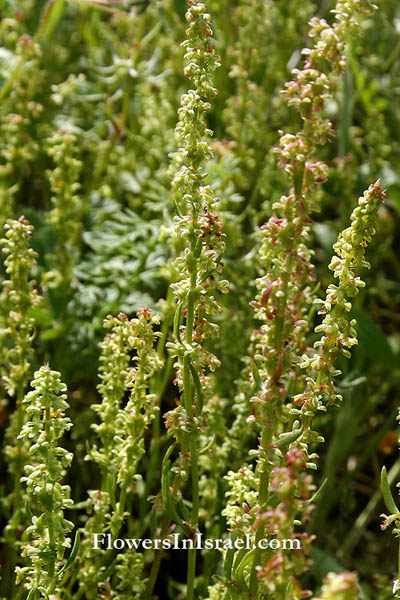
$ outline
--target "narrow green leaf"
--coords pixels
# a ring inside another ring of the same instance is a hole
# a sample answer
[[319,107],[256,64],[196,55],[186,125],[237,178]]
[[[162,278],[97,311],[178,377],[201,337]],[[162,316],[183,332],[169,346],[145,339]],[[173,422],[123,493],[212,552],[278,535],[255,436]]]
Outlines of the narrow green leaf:
[[302,433],[302,429],[299,429],[288,433],[282,434],[278,439],[273,445],[282,448],[288,447],[290,443],[291,443],[300,437],[301,433]]
[[198,374],[194,368],[190,363],[189,365],[190,369],[193,380],[195,385],[197,398],[196,407],[196,415],[200,414],[202,410],[204,401],[204,397],[200,380]]
[[43,40],[48,41],[51,37],[58,22],[61,17],[65,7],[65,0],[56,0],[52,8],[41,37]]
[[387,475],[386,467],[383,465],[381,472],[381,489],[386,507],[390,512],[390,514],[395,514],[400,512],[394,500],[391,492],[389,483]]
[[211,439],[207,445],[200,450],[199,449],[199,455],[203,455],[205,454],[211,449],[215,442],[216,438],[216,437],[214,433]]
[[257,388],[257,390],[261,390],[262,388],[262,382],[257,365],[256,364],[252,359],[250,363],[250,364],[254,380],[256,384]]
[[357,322],[356,328],[358,332],[360,347],[369,358],[375,362],[378,361],[388,366],[397,367],[398,361],[385,335],[379,326],[367,315],[362,311],[353,309],[350,314]]
[[163,502],[167,512],[173,521],[180,525],[184,532],[187,533],[187,528],[178,514],[175,508],[169,485],[170,461],[170,457],[173,450],[177,443],[173,443],[168,449],[163,459],[162,464],[162,469],[161,486]]
[[67,561],[62,569],[60,570],[59,575],[63,574],[64,573],[71,568],[78,554],[80,546],[80,536],[79,531],[76,531],[74,542],[72,549]]
[[307,502],[309,504],[313,503],[317,500],[324,488],[328,480],[326,477],[320,486],[313,495]]
[[[226,581],[229,582],[231,579],[231,574],[233,562],[236,550],[236,548],[234,547],[228,549],[225,556],[224,565],[224,576]],[[236,530],[229,536],[234,544],[238,536],[238,531]]]
[[250,563],[253,558],[254,553],[256,549],[251,549],[253,550],[247,552],[242,559],[236,570],[236,575],[238,584],[247,592],[248,591],[248,587],[245,581],[244,576],[244,571],[246,566]]
[[177,307],[175,312],[174,319],[173,327],[175,338],[180,342],[178,343],[182,343],[180,335],[180,330],[182,311],[182,303],[179,303]]

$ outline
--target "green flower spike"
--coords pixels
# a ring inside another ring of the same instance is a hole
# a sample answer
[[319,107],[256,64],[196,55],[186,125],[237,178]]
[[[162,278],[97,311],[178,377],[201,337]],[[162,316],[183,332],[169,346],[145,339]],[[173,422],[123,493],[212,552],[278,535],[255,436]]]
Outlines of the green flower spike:
[[44,598],[55,600],[65,567],[64,552],[72,544],[67,534],[73,530],[73,523],[64,518],[64,510],[72,506],[73,502],[70,498],[70,486],[60,484],[65,476],[65,469],[72,463],[73,455],[62,447],[58,446],[58,441],[73,426],[64,411],[69,408],[66,393],[66,386],[61,382],[59,373],[51,370],[48,366],[43,366],[35,374],[32,383],[32,390],[23,398],[29,420],[23,427],[19,437],[28,441],[30,445],[29,452],[31,463],[25,467],[26,476],[21,479],[26,485],[29,505],[37,507],[39,514],[32,517],[32,523],[25,533],[30,541],[23,544],[23,556],[27,556],[31,564],[17,570],[17,582],[23,581],[25,587],[30,590],[29,599]]

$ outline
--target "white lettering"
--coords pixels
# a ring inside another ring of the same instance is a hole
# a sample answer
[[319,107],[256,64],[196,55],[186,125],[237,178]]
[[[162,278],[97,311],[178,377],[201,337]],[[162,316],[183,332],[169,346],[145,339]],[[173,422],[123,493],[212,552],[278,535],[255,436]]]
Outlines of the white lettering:
[[140,546],[141,540],[133,539],[125,539],[125,542],[128,548],[130,549],[135,548],[137,551]]
[[94,533],[94,536],[93,549],[97,549],[96,550],[100,549],[99,544],[98,546],[99,542],[101,544],[103,543],[103,539],[105,535],[104,533]]
[[288,544],[290,549],[291,550],[295,550],[293,549],[300,550],[301,548],[300,540],[298,539],[290,539],[286,540],[282,540],[282,545],[283,549],[286,549]]

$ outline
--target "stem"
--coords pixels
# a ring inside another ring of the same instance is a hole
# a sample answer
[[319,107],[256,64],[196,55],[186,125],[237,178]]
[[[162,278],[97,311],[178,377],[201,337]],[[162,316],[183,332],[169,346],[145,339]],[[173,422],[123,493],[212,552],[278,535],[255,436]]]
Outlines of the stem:
[[353,107],[352,94],[353,90],[352,79],[352,75],[348,64],[343,76],[343,89],[341,111],[341,119],[339,133],[339,141],[338,156],[343,157],[347,155],[350,150],[350,128],[352,123],[353,111]]
[[[360,514],[356,520],[349,534],[345,539],[342,546],[338,552],[338,556],[339,560],[343,560],[349,553],[353,551],[361,537],[363,532],[371,519],[376,513],[377,506],[382,500],[382,493],[379,487],[375,492],[365,508]],[[398,459],[391,468],[388,474],[388,481],[391,486],[400,473],[400,459]]]
[[[151,600],[153,591],[157,578],[161,562],[161,560],[163,551],[161,547],[159,550],[156,550],[153,563],[151,569],[148,582],[146,587],[145,596],[145,600]],[[160,532],[160,539],[163,540],[167,535],[171,520],[169,515],[166,511],[164,514]],[[172,485],[172,492],[176,494],[179,484],[179,477],[175,473]]]
[[[190,442],[191,471],[192,483],[192,503],[191,526],[193,531],[197,530],[198,524],[199,503],[198,462],[197,439],[197,434]],[[195,573],[196,567],[196,554],[197,552],[195,547],[188,549],[187,585],[187,600],[192,600],[194,597]]]
[[[198,525],[199,498],[197,432],[193,431],[190,435],[189,443],[191,472],[192,497],[191,529],[195,532]],[[193,267],[190,278],[190,290],[188,296],[188,303],[186,323],[186,333],[185,337],[187,345],[191,345],[193,340],[194,315],[195,305],[195,293],[197,278],[197,260],[194,260]],[[183,376],[184,388],[184,401],[187,414],[191,421],[193,417],[193,394],[192,379],[190,369],[190,361],[185,356],[184,361],[184,372]],[[188,548],[187,583],[186,600],[193,600],[194,596],[195,575],[196,565],[196,548]],[[192,243],[192,255],[194,252],[195,243]]]
[[[195,431],[189,440],[185,437],[182,444],[181,454],[185,455],[188,449],[190,450],[191,467],[192,500],[191,529],[196,530],[198,523],[199,499],[197,435]],[[185,340],[187,344],[191,345],[193,338],[194,317],[195,309],[195,291],[197,279],[197,263],[195,259],[190,279],[191,287],[188,296],[188,304],[186,320],[186,329]],[[183,396],[185,409],[189,418],[193,419],[193,391],[189,359],[185,357],[183,368]],[[196,563],[196,548],[188,548],[187,582],[187,600],[194,600],[194,586]],[[162,556],[162,550],[156,550],[146,590],[146,598],[151,598],[158,574]],[[163,540],[167,533],[170,522],[169,514],[165,513],[162,524],[160,536]],[[160,393],[160,398],[166,386],[168,379],[164,377]],[[151,485],[152,475],[146,480],[146,487]],[[161,440],[157,439],[155,444],[158,452]],[[150,462],[152,469],[155,469],[155,459]],[[173,488],[177,486],[177,477],[174,477]],[[168,373],[172,366],[172,362],[168,361],[169,366]],[[192,243],[192,254],[194,245]]]
[[[151,600],[155,584],[157,579],[162,557],[162,550],[156,550],[149,577],[145,593],[145,600]],[[168,531],[170,520],[168,513],[165,513],[163,519],[160,535],[161,540],[165,539]]]
[[[260,540],[264,538],[264,532],[265,528],[264,523],[261,523],[257,529],[255,539],[255,544],[256,546],[253,557],[250,578],[249,588],[250,596],[256,597],[258,587],[257,568],[261,554],[261,549],[259,545]],[[262,466],[263,470],[260,477],[259,490],[259,503],[260,511],[264,511],[263,510],[268,498],[268,494],[270,469],[265,460]],[[272,425],[264,426],[262,434],[261,447],[265,452],[267,452],[272,441],[273,430]]]
[[[161,437],[161,409],[156,415],[153,422],[151,447],[150,452],[150,460],[148,468],[146,472],[145,490],[142,498],[139,512],[140,538],[145,529],[144,524],[144,520],[148,503],[148,497],[150,493],[156,469],[159,462],[161,445],[162,445],[166,437]],[[166,364],[164,375],[158,397],[158,406],[159,406],[166,387],[170,379],[171,371],[173,363],[172,357],[169,357]]]
[[[55,532],[54,534],[53,518],[54,510],[53,512],[54,499],[53,495],[54,487],[54,480],[51,485],[51,496],[50,509],[48,512],[48,524],[49,546],[50,563],[48,575],[51,581],[49,593],[53,593],[56,587],[55,568],[56,551]],[[49,445],[49,456],[54,456],[55,450],[51,434],[51,410],[50,403],[47,403],[45,415],[45,429],[46,435]]]
[[[140,538],[145,529],[144,522],[146,512],[148,505],[148,497],[150,493],[156,469],[159,463],[160,453],[160,448],[164,440],[161,437],[161,402],[166,388],[170,380],[173,363],[173,359],[170,355],[167,360],[159,389],[156,391],[157,397],[157,405],[160,409],[156,414],[152,424],[152,438],[150,450],[150,459],[148,468],[146,472],[145,490],[140,505],[139,516]],[[170,318],[162,322],[161,334],[157,346],[157,352],[160,358],[164,358],[165,345],[173,319]],[[166,300],[168,304],[172,302],[172,290],[169,286]],[[157,378],[158,383],[161,378]]]
[[[17,450],[17,458],[15,467],[14,486],[14,496],[13,500],[14,514],[19,510],[21,503],[21,482],[20,482],[22,467],[21,461],[22,455],[22,446],[23,440],[17,438],[16,442]],[[24,385],[19,385],[17,392],[16,408],[17,412],[17,423],[18,435],[22,428],[24,420],[23,406],[24,390]],[[20,364],[23,364],[23,359],[20,359]]]

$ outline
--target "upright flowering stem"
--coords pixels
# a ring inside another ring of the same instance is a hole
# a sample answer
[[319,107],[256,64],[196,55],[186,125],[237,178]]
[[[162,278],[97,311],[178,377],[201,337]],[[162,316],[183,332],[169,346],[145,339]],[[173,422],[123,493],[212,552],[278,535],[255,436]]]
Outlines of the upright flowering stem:
[[3,282],[3,290],[0,297],[0,303],[4,321],[4,325],[1,331],[2,340],[5,351],[3,359],[7,366],[3,365],[5,371],[3,378],[8,394],[16,399],[15,411],[11,416],[6,435],[6,444],[5,451],[14,481],[13,490],[9,497],[12,517],[5,531],[5,537],[11,548],[8,564],[12,572],[16,542],[16,530],[25,524],[20,512],[24,502],[20,481],[28,455],[28,450],[24,440],[17,437],[26,421],[26,411],[22,401],[29,381],[33,356],[32,342],[35,336],[35,322],[29,312],[42,301],[35,288],[35,282],[31,280],[31,273],[36,264],[36,252],[28,246],[33,228],[23,216],[16,220],[8,220],[5,226],[5,237],[0,243],[6,258],[4,262],[8,278]]
[[[333,378],[342,373],[333,365],[339,356],[350,357],[350,348],[357,343],[357,334],[354,328],[356,321],[347,317],[352,307],[351,301],[365,284],[358,275],[360,269],[371,266],[365,259],[365,249],[375,232],[375,225],[377,213],[386,196],[378,182],[370,185],[358,202],[350,217],[351,225],[340,234],[334,248],[336,253],[329,266],[338,280],[337,284],[332,284],[328,287],[325,300],[315,300],[321,307],[319,314],[325,315],[322,323],[315,328],[316,333],[323,332],[323,336],[314,345],[314,352],[309,355],[304,355],[300,366],[306,370],[306,389],[301,393],[294,396],[293,403],[301,408],[292,407],[291,411],[300,421],[300,435],[291,447],[304,455],[304,469],[308,467],[317,468],[313,460],[318,457],[316,453],[309,454],[309,446],[324,439],[312,427],[313,420],[318,411],[326,411],[328,406],[336,404],[341,400],[341,396],[336,393]],[[350,586],[348,595],[343,597],[356,598],[356,587]],[[336,588],[327,586],[329,590]]]
[[[163,363],[154,347],[159,334],[152,327],[160,322],[148,307],[137,311],[137,318],[130,319],[122,313],[115,317],[108,316],[104,325],[111,329],[101,345],[100,367],[99,371],[101,382],[98,387],[103,402],[92,407],[100,417],[100,423],[93,426],[99,437],[101,445],[92,447],[88,457],[97,463],[102,473],[102,490],[90,490],[88,504],[90,516],[84,527],[83,551],[80,558],[82,566],[78,575],[81,596],[96,599],[106,585],[106,564],[111,552],[93,548],[93,533],[109,531],[116,538],[126,520],[126,506],[128,498],[134,492],[136,482],[141,479],[137,467],[144,454],[144,433],[158,411],[156,395],[148,393],[149,379]],[[125,592],[129,581],[132,589],[142,595],[146,581],[143,576],[143,555],[131,553],[121,561],[117,571],[120,582],[116,588]],[[135,354],[132,367],[130,354],[133,350]],[[124,403],[125,393],[130,392],[128,400]]]
[[[361,16],[371,12],[372,5],[359,0],[339,1],[334,11],[336,19],[332,27],[323,19],[313,18],[310,23],[311,29],[310,36],[314,42],[312,48],[303,50],[305,57],[303,68],[293,70],[294,79],[286,85],[285,94],[289,105],[295,106],[302,120],[302,129],[296,134],[281,134],[280,143],[276,151],[279,155],[279,166],[285,169],[290,181],[289,195],[281,198],[273,207],[274,213],[262,230],[263,240],[261,255],[266,274],[257,281],[258,295],[254,304],[257,318],[264,322],[256,339],[255,371],[260,382],[258,391],[252,399],[256,419],[262,425],[258,458],[260,516],[266,511],[270,485],[270,476],[276,461],[274,442],[278,441],[282,421],[291,421],[290,412],[284,401],[293,394],[302,381],[297,364],[306,347],[305,342],[309,326],[307,318],[312,302],[310,283],[314,280],[308,238],[310,215],[315,208],[315,188],[326,179],[327,166],[315,157],[316,147],[328,142],[333,132],[332,123],[321,113],[325,99],[331,97],[335,80],[346,64],[343,53],[349,36],[357,32]],[[256,568],[260,565],[261,551],[258,547],[254,553],[249,585],[250,597],[256,597],[261,575]],[[257,545],[264,536],[266,520],[260,517],[255,536]]]
[[101,381],[98,387],[102,402],[91,407],[98,415],[100,422],[92,425],[99,438],[99,445],[95,444],[91,447],[89,454],[86,458],[96,462],[101,472],[101,490],[89,490],[87,504],[88,518],[83,529],[82,551],[79,558],[80,566],[78,577],[81,593],[91,600],[96,598],[104,582],[104,564],[107,552],[103,549],[93,550],[93,533],[105,531],[111,528],[110,520],[113,511],[112,502],[113,492],[115,491],[118,466],[116,460],[115,425],[117,416],[127,390],[127,382],[130,358],[129,353],[128,339],[132,333],[132,325],[125,315],[121,314],[116,317],[109,316],[104,322],[104,326],[111,331],[106,334],[104,339],[100,346],[101,350],[99,361],[99,376]]
[[54,271],[50,271],[47,276],[55,288],[61,286],[64,302],[69,300],[72,271],[80,251],[82,222],[83,202],[79,193],[81,187],[79,179],[83,164],[76,155],[77,139],[75,135],[61,129],[52,135],[48,140],[48,155],[53,159],[54,169],[47,171],[52,194],[51,198],[52,208],[47,214],[47,220],[54,228],[57,234],[58,245],[53,255],[50,257]]
[[323,337],[314,344],[315,352],[309,356],[304,356],[301,366],[307,370],[307,390],[294,398],[295,404],[301,406],[301,416],[303,424],[303,432],[300,439],[313,441],[310,430],[312,419],[318,410],[325,410],[325,406],[336,404],[341,398],[334,390],[333,377],[341,373],[334,368],[334,363],[340,355],[350,358],[350,348],[357,343],[354,319],[349,320],[347,316],[352,307],[351,300],[365,284],[358,275],[360,269],[371,266],[365,259],[365,249],[375,232],[375,222],[378,209],[386,196],[378,182],[369,186],[360,199],[350,218],[352,224],[340,234],[334,248],[336,254],[328,265],[338,280],[338,284],[332,284],[328,287],[325,300],[315,300],[321,306],[319,314],[325,315],[322,323],[315,328],[316,333],[323,332]]
[[31,566],[17,569],[17,579],[24,582],[24,586],[28,589],[30,598],[53,598],[60,592],[59,587],[65,564],[63,558],[65,551],[70,545],[70,540],[66,535],[73,529],[73,524],[64,518],[64,509],[72,505],[73,501],[69,499],[70,489],[68,485],[62,485],[61,481],[65,475],[65,468],[70,465],[73,455],[56,444],[62,436],[73,425],[64,412],[68,407],[65,385],[61,382],[59,373],[51,370],[46,366],[42,366],[35,374],[31,390],[24,399],[29,420],[23,427],[19,437],[27,440],[30,444],[29,452],[32,463],[25,467],[26,476],[21,479],[26,482],[28,499],[40,507],[41,512],[39,516],[33,516],[31,525],[26,532],[31,541],[23,545],[23,554],[31,560]]
[[[207,139],[212,133],[206,126],[206,114],[210,107],[209,101],[218,93],[213,86],[213,72],[219,64],[212,45],[210,19],[204,3],[197,0],[190,2],[186,17],[189,23],[186,41],[182,43],[186,50],[185,57],[186,62],[185,73],[194,86],[182,96],[176,133],[179,149],[174,158],[173,199],[177,214],[174,219],[176,243],[180,255],[175,260],[176,269],[179,274],[179,281],[171,286],[177,303],[177,311],[175,319],[175,341],[169,344],[169,349],[177,359],[177,383],[183,394],[183,402],[166,416],[167,426],[181,445],[180,467],[176,468],[175,492],[179,486],[179,481],[186,478],[188,459],[190,464],[192,495],[192,506],[189,525],[193,533],[197,532],[199,507],[198,440],[200,426],[204,425],[201,420],[202,404],[209,393],[205,369],[215,370],[219,363],[217,358],[203,347],[203,340],[216,334],[217,328],[209,318],[218,312],[219,307],[212,293],[213,289],[226,290],[226,282],[217,281],[224,244],[218,215],[212,212],[215,205],[209,186],[205,185],[205,174],[202,163],[213,155]],[[196,562],[196,550],[191,549],[188,558],[187,599],[193,600]]]

